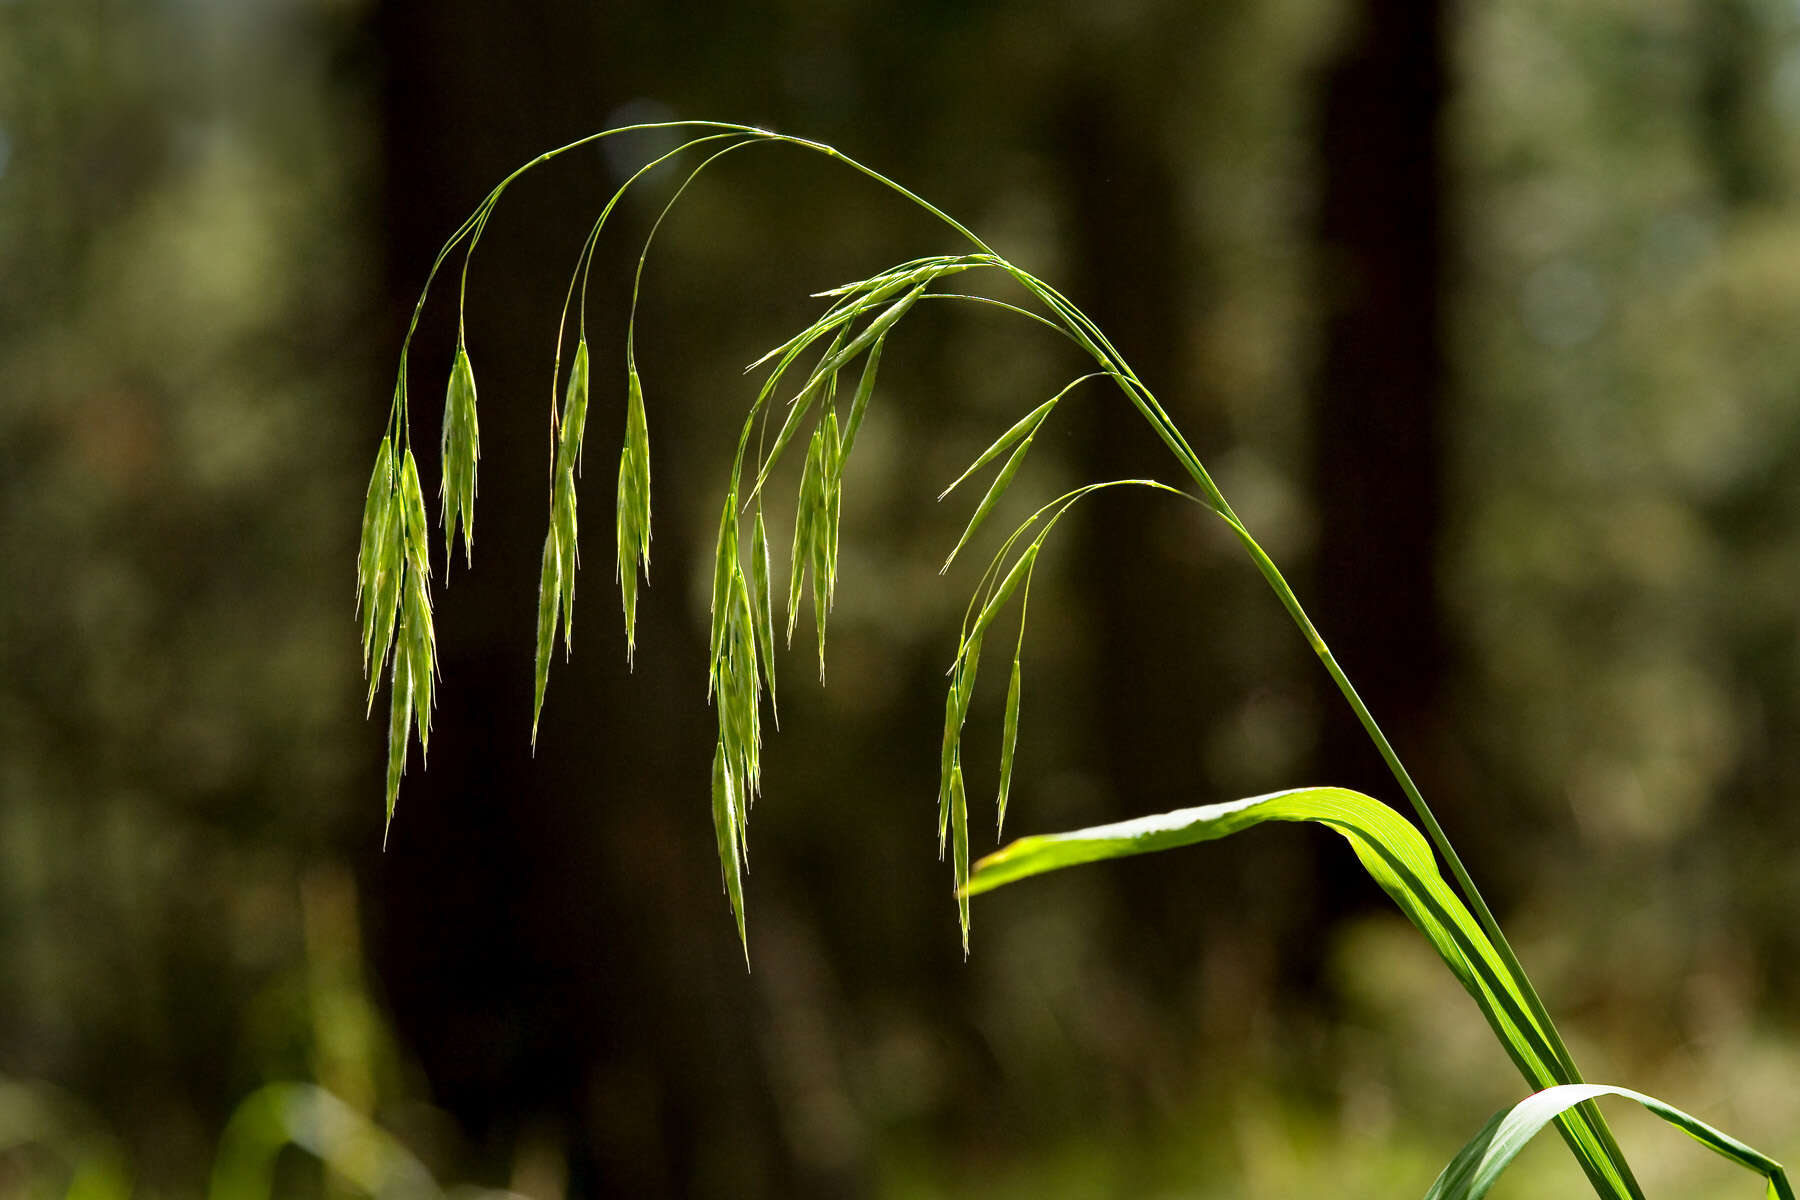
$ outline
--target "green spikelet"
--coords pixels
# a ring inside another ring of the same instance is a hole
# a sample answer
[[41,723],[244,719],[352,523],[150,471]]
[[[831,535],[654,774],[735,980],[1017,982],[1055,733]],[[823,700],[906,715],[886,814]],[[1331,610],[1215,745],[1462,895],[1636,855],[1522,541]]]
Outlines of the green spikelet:
[[578,342],[571,366],[558,433],[557,465],[569,467],[579,474],[589,395],[589,354],[584,336]]
[[448,573],[457,524],[461,524],[465,549],[465,563],[472,563],[473,523],[479,453],[479,429],[476,400],[476,388],[466,348],[459,341],[447,390],[441,437],[441,517],[446,539],[446,569]]
[[542,558],[538,606],[534,679],[534,707],[531,739],[534,751],[541,711],[543,706],[559,608],[562,558],[558,544],[555,527],[547,533]]
[[751,554],[754,588],[752,595],[756,636],[762,663],[763,676],[769,691],[772,713],[776,708],[776,676],[774,658],[774,641],[772,607],[770,554],[762,509],[759,502],[755,516]]
[[744,952],[747,969],[749,965],[738,839],[740,827],[736,782],[731,771],[725,746],[722,740],[716,747],[712,768],[712,810],[718,854],[724,883]]
[[557,468],[552,497],[552,523],[558,547],[562,624],[566,659],[572,652],[572,626],[577,566],[578,526],[574,474],[572,463]]
[[395,483],[391,441],[385,436],[380,442],[366,497],[360,532],[357,566],[357,611],[364,621],[365,660],[364,669],[368,674],[367,645],[371,638],[367,628],[372,619],[372,606],[375,577],[383,547],[385,523],[392,505]]
[[365,587],[364,626],[364,666],[370,677],[366,710],[371,711],[389,648],[394,639],[402,575],[406,560],[402,508],[397,479],[388,500],[382,507],[374,543],[373,568]]
[[417,729],[423,756],[428,750],[436,666],[435,659],[435,637],[426,579],[417,572],[408,570],[403,587],[405,596],[400,624],[401,650],[407,661],[407,674],[413,697],[413,720]]
[[628,366],[628,407],[626,432],[620,460],[616,508],[616,566],[626,627],[628,663],[634,662],[637,588],[637,573],[641,564],[647,579],[650,556],[650,467],[646,420],[640,380],[635,365]]
[[957,895],[959,921],[965,958],[969,951],[970,911],[969,897],[964,890],[969,880],[969,840],[967,800],[961,763],[953,764],[950,786],[950,816],[954,881]]
[[406,654],[396,653],[394,659],[391,686],[390,721],[386,783],[384,832],[383,843],[385,848],[387,834],[394,816],[401,779],[405,766],[413,710],[411,678]]
[[1021,666],[1019,657],[1014,657],[1005,707],[997,800],[997,837],[1003,830],[1013,768],[1018,728],[1021,685]]

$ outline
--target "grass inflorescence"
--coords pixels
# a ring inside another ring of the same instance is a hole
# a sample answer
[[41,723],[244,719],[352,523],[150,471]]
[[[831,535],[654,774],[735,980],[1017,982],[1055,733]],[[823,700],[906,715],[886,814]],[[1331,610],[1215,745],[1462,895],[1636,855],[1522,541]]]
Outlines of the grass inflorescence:
[[[557,334],[551,405],[549,517],[539,579],[531,740],[535,744],[557,629],[571,654],[578,544],[577,494],[590,389],[585,307],[591,265],[608,218],[624,194],[661,164],[705,150],[660,210],[637,258],[623,358],[626,412],[615,503],[616,562],[628,662],[635,662],[638,581],[648,579],[651,539],[651,455],[644,389],[637,358],[636,306],[651,245],[672,207],[701,174],[728,154],[753,146],[793,146],[841,162],[939,219],[973,249],[910,260],[817,294],[826,304],[817,318],[745,369],[766,371],[742,425],[720,509],[711,592],[707,696],[718,716],[709,795],[723,887],[748,961],[744,890],[749,811],[762,791],[762,704],[775,716],[776,592],[762,495],[789,449],[800,459],[786,593],[785,636],[790,647],[803,605],[812,604],[820,682],[824,682],[828,617],[836,597],[845,471],[876,389],[884,347],[924,299],[993,305],[1054,331],[1081,349],[1095,364],[1007,428],[939,495],[940,501],[995,462],[999,464],[943,565],[946,571],[982,529],[1020,475],[1038,432],[1079,384],[1108,380],[1169,451],[1186,479],[1186,490],[1151,479],[1103,480],[1072,489],[1036,510],[1002,541],[971,595],[947,678],[936,830],[940,857],[949,857],[964,952],[969,946],[969,900],[978,893],[1049,869],[1215,839],[1267,820],[1313,821],[1337,831],[1469,992],[1536,1098],[1495,1120],[1446,1171],[1431,1195],[1479,1196],[1526,1138],[1553,1122],[1602,1198],[1636,1200],[1642,1192],[1592,1099],[1603,1093],[1635,1098],[1710,1146],[1767,1177],[1770,1196],[1792,1197],[1779,1165],[1657,1100],[1584,1083],[1555,1025],[1447,836],[1280,571],[1238,517],[1163,406],[1094,322],[1048,283],[999,255],[962,224],[892,180],[820,143],[729,122],[669,122],[604,131],[539,156],[500,181],[440,251],[415,309],[365,505],[356,576],[371,707],[392,648],[387,814],[391,820],[413,730],[427,745],[436,668],[424,507],[408,433],[406,355],[432,280],[453,250],[463,246],[462,291],[474,248],[504,191],[528,170],[602,138],[642,129],[683,129],[690,139],[644,164],[617,189],[597,217],[577,257]],[[1183,498],[1225,523],[1356,714],[1412,809],[1417,825],[1375,799],[1339,789],[1302,789],[1061,835],[1025,838],[971,865],[969,779],[962,744],[987,634],[1016,600],[1017,632],[1002,635],[1011,645],[995,794],[995,830],[1003,829],[1011,793],[1021,708],[1022,663],[1031,581],[1050,534],[1074,506],[1105,490],[1144,487]],[[471,560],[479,440],[474,379],[459,322],[443,421],[441,507],[447,551],[459,524]],[[998,274],[1017,288],[1017,302],[949,291],[943,281],[972,269]],[[560,357],[572,317],[574,351],[565,382]]]

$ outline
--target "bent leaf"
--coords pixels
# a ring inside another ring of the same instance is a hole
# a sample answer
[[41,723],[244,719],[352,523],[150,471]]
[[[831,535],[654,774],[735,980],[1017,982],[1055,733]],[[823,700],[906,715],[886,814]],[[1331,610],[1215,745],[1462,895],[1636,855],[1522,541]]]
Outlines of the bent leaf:
[[[1348,841],[1363,866],[1430,942],[1475,1001],[1523,1077],[1535,1090],[1581,1080],[1571,1078],[1524,1002],[1520,983],[1510,974],[1489,939],[1439,873],[1432,851],[1416,827],[1380,801],[1347,789],[1318,786],[1182,810],[1084,830],[1022,838],[977,862],[964,892],[972,896],[1024,878],[1078,864],[1132,856],[1221,838],[1270,820],[1316,822],[1330,827]],[[1623,1197],[1638,1194],[1605,1151],[1609,1136],[1596,1111],[1588,1105],[1556,1116],[1561,1131],[1601,1195]]]
[[1772,1200],[1794,1200],[1794,1193],[1781,1164],[1726,1134],[1659,1099],[1621,1087],[1601,1084],[1569,1084],[1548,1088],[1495,1115],[1441,1173],[1426,1196],[1426,1200],[1480,1200],[1530,1139],[1569,1109],[1602,1096],[1617,1096],[1633,1100],[1721,1156],[1766,1178],[1766,1195]]

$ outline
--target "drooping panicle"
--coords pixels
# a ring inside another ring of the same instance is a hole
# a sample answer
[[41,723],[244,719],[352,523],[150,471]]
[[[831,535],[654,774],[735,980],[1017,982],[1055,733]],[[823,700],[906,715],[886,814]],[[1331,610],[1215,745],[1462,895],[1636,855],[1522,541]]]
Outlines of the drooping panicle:
[[365,662],[372,665],[369,705],[371,709],[381,666],[390,647],[392,658],[386,816],[391,823],[412,730],[416,724],[423,752],[428,744],[437,665],[431,609],[426,519],[416,462],[409,447],[400,453],[396,470],[393,441],[386,439],[378,455],[377,480],[383,475],[382,462],[388,463],[389,495],[385,501],[365,503],[365,520],[373,519],[374,531],[364,530],[375,568],[366,582]]
[[[735,491],[727,496],[717,542],[712,603],[711,660],[707,693],[717,707],[719,737],[714,772],[714,822],[726,881],[742,936],[743,922],[740,871],[747,840],[747,812],[760,787],[760,678],[758,660],[757,616],[740,560]],[[725,829],[721,822],[730,822],[734,828]]]

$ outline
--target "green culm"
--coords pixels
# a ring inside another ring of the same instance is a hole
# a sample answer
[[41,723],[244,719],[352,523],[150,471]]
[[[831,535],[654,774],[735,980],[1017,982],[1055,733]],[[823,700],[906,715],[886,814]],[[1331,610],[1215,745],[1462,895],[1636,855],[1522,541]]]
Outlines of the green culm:
[[[635,315],[644,266],[662,220],[694,181],[721,157],[752,146],[790,146],[834,159],[941,221],[968,249],[909,261],[820,294],[828,303],[817,319],[748,368],[769,370],[746,414],[723,497],[713,576],[708,680],[719,728],[711,775],[711,805],[723,885],[748,963],[742,857],[751,803],[761,791],[762,693],[775,705],[773,592],[762,494],[771,471],[791,446],[805,445],[787,593],[787,639],[791,642],[801,605],[811,598],[822,679],[828,615],[836,593],[843,472],[874,394],[883,346],[910,311],[927,298],[993,305],[1057,331],[1088,355],[1098,369],[1072,381],[998,437],[943,494],[1006,454],[944,566],[964,550],[1013,482],[1039,430],[1078,383],[1109,379],[1168,449],[1185,481],[1181,487],[1145,478],[1091,482],[1044,504],[1005,539],[982,575],[964,616],[946,697],[938,813],[939,855],[949,854],[965,954],[972,896],[1047,870],[1211,841],[1267,820],[1312,822],[1339,834],[1469,993],[1533,1094],[1489,1122],[1431,1185],[1428,1198],[1479,1198],[1529,1138],[1554,1123],[1599,1197],[1632,1200],[1644,1195],[1594,1101],[1603,1094],[1631,1099],[1764,1180],[1768,1197],[1793,1200],[1782,1165],[1661,1101],[1623,1088],[1585,1083],[1538,994],[1431,809],[1275,564],[1238,517],[1164,407],[1093,321],[1051,285],[996,253],[969,229],[905,187],[827,145],[746,125],[684,120],[606,130],[537,156],[500,181],[440,250],[413,312],[365,503],[357,563],[357,595],[370,709],[392,650],[386,813],[390,826],[414,729],[424,756],[437,671],[424,505],[410,440],[406,357],[433,279],[460,246],[464,294],[469,259],[503,193],[527,171],[608,136],[648,129],[683,131],[690,140],[646,163],[615,192],[597,218],[575,264],[565,301],[552,382],[553,461],[539,593],[531,738],[535,746],[557,626],[570,654],[578,557],[577,496],[589,385],[585,306],[593,255],[607,220],[622,196],[657,166],[695,152],[702,154],[659,212],[637,261],[625,347],[627,414],[616,498],[616,554],[628,658],[634,657],[638,572],[649,571],[652,475],[645,398],[635,356]],[[1022,838],[971,865],[963,735],[986,631],[1016,598],[1019,624],[1010,665],[998,776],[996,826],[1005,822],[1019,721],[1025,620],[1032,574],[1052,529],[1081,500],[1115,486],[1147,488],[1185,500],[1226,525],[1319,659],[1388,766],[1414,820],[1370,796],[1335,788],[1304,788],[1072,832]],[[475,384],[460,318],[443,419],[442,521],[448,559],[458,524],[471,561],[479,443]],[[944,290],[944,280],[966,271],[998,272],[1020,290],[1018,304]],[[858,381],[841,415],[838,377],[861,359]],[[564,384],[560,346],[572,323],[575,349]],[[747,576],[741,526],[750,522]]]

